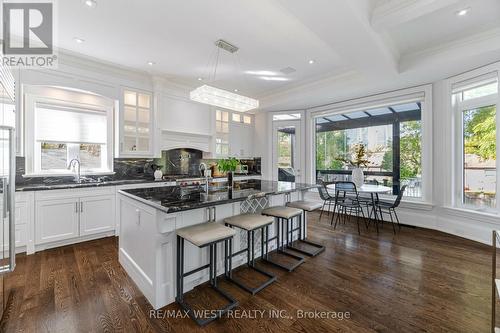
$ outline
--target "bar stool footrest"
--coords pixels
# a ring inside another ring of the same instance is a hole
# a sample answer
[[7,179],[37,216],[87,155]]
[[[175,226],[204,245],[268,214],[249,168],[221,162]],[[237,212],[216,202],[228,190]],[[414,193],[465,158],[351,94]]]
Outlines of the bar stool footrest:
[[176,301],[181,307],[189,316],[192,319],[200,326],[204,326],[213,321],[221,317],[226,313],[239,305],[239,302],[227,293],[221,289],[213,285],[209,286],[216,291],[227,300],[229,301],[228,305],[221,309],[217,309],[217,315],[207,318],[202,318],[196,317],[194,309],[190,305],[176,297]]
[[290,253],[286,252],[282,250],[278,250],[276,251],[272,251],[276,254],[280,254],[297,260],[297,262],[291,265],[286,265],[284,264],[268,258],[262,258],[262,261],[265,262],[269,263],[283,269],[288,271],[291,272],[296,268],[301,265],[304,261],[304,258],[300,256]]
[[247,286],[237,279],[233,278],[230,274],[230,276],[226,276],[226,279],[234,283],[241,288],[250,293],[253,295],[257,294],[257,293],[276,281],[276,276],[270,273],[260,269],[254,266],[248,265],[247,264],[247,268],[251,269],[259,273],[268,277],[268,278],[265,282],[260,285],[256,287],[249,287]]
[[[324,246],[320,244],[316,243],[306,240],[296,240],[286,247],[294,251],[310,256],[315,256],[321,253],[325,250],[325,246]],[[310,251],[308,251],[302,248],[299,248],[293,244],[298,242],[313,247],[317,249]]]

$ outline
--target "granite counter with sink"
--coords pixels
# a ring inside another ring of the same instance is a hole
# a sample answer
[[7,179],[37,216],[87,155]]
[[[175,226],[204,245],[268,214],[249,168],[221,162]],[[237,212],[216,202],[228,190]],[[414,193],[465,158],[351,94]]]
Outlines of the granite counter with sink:
[[16,191],[20,192],[25,191],[40,191],[49,190],[72,189],[76,189],[92,187],[117,186],[125,185],[142,184],[162,184],[165,186],[171,186],[175,185],[175,180],[174,182],[168,181],[158,181],[147,179],[130,179],[128,180],[121,180],[99,181],[94,181],[77,183],[75,182],[70,182],[47,184],[42,184],[26,185],[16,186]]

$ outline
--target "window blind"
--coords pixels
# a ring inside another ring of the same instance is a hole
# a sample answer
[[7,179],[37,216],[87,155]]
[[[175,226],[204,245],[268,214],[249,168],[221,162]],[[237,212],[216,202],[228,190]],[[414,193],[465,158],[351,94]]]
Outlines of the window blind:
[[52,105],[41,104],[37,103],[35,111],[35,139],[40,142],[82,143],[89,144],[106,144],[107,140],[107,113],[104,111],[98,111],[75,108],[69,108]]
[[468,90],[486,85],[492,83],[498,82],[498,72],[493,72],[476,77],[459,82],[452,84],[452,93],[454,94],[463,92]]

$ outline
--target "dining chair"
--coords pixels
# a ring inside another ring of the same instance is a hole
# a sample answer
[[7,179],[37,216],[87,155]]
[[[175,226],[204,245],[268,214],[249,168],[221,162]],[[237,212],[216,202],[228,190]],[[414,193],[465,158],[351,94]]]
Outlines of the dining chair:
[[392,214],[394,214],[395,217],[398,225],[398,228],[401,229],[401,227],[399,219],[396,212],[396,208],[400,205],[401,200],[407,187],[407,185],[403,185],[405,186],[402,186],[396,199],[394,202],[384,201],[386,200],[381,200],[377,202],[378,209],[380,213],[380,216],[383,223],[383,213],[388,214],[390,217],[392,224],[393,228],[393,232],[396,233],[395,225],[394,222]]
[[[360,213],[365,219],[365,216],[361,202],[360,202],[356,186],[353,182],[347,182],[341,181],[335,183],[335,206],[338,206],[340,210],[343,214],[343,221],[345,224],[348,215],[350,220],[353,213],[357,214],[356,215],[356,219],[358,231],[358,234],[360,234],[360,227],[359,223]],[[336,229],[337,224],[341,218],[341,214],[337,214],[337,218],[335,220],[334,229]],[[331,223],[333,225],[333,215]],[[350,200],[346,200],[347,197]]]
[[[328,214],[329,214],[332,202],[336,199],[332,196],[331,196],[327,189],[327,183],[320,181],[320,187],[318,188],[320,197],[323,201],[323,206],[322,206],[320,215],[319,220],[321,220],[324,209],[327,204],[328,207],[328,211],[327,209]],[[332,213],[335,214],[335,211]]]

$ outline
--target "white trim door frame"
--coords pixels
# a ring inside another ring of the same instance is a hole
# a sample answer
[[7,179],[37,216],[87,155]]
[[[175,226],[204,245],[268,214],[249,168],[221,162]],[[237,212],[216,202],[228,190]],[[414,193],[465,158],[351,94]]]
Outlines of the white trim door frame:
[[305,160],[302,155],[303,151],[302,120],[273,121],[272,126],[272,176],[274,181],[278,181],[278,129],[288,127],[295,127],[295,140],[293,144],[293,165],[295,176],[295,183],[304,182]]

